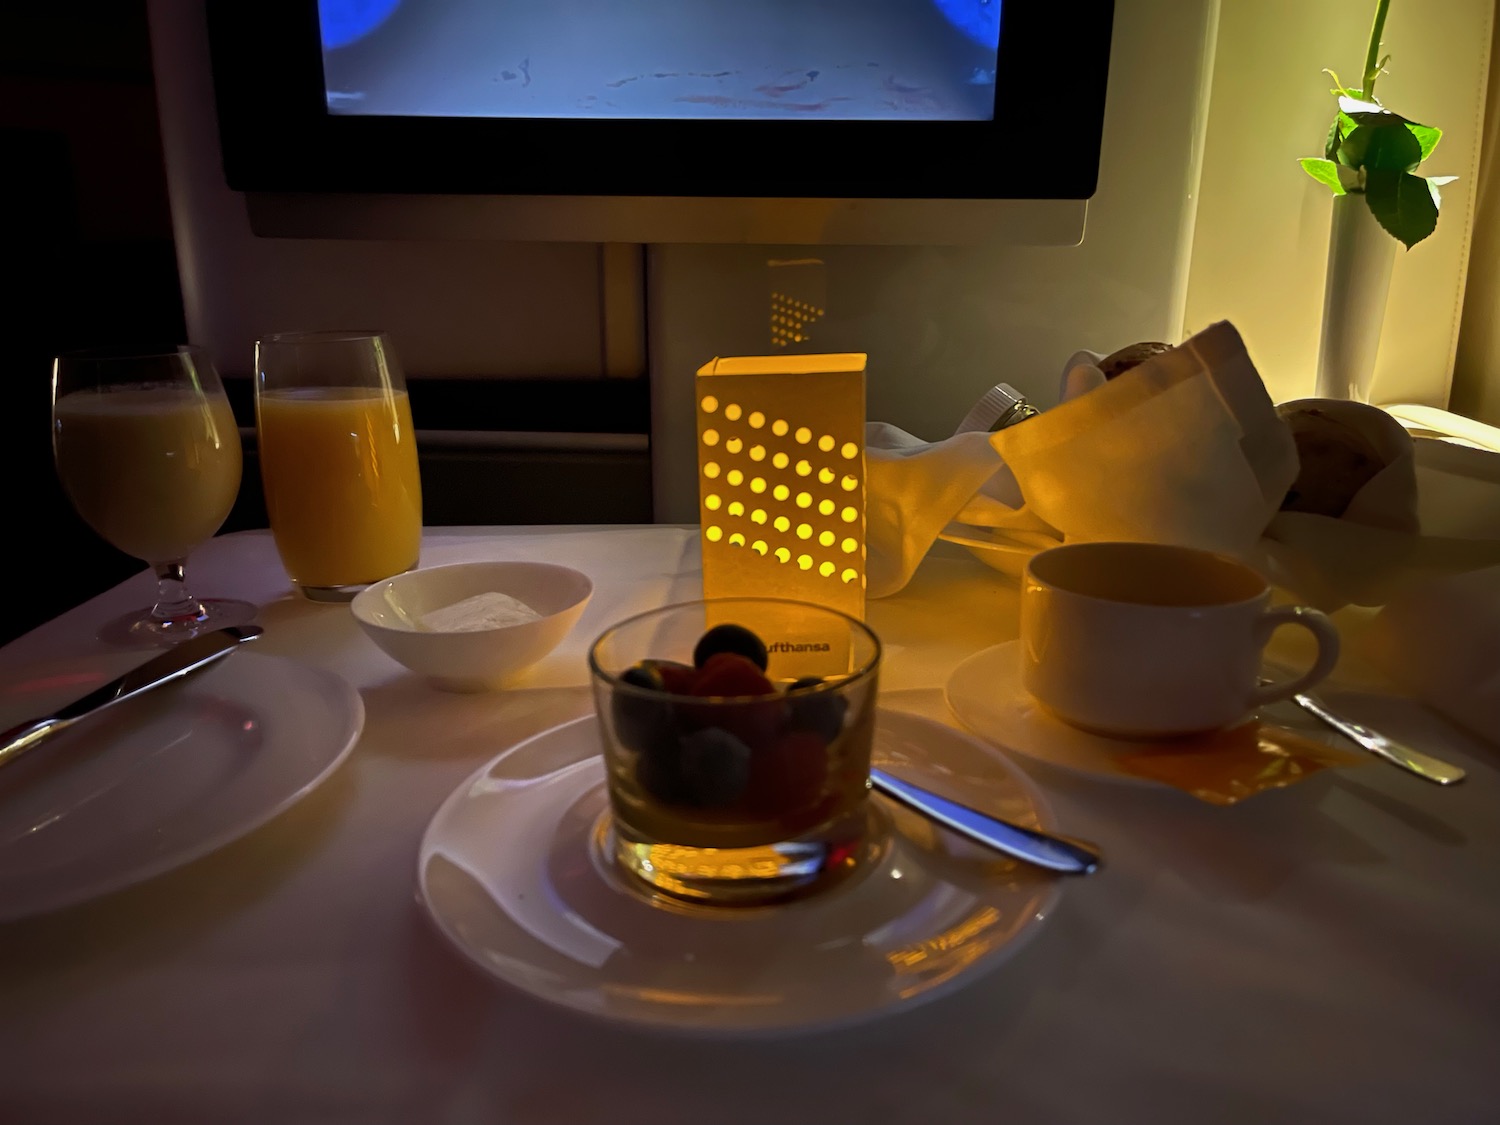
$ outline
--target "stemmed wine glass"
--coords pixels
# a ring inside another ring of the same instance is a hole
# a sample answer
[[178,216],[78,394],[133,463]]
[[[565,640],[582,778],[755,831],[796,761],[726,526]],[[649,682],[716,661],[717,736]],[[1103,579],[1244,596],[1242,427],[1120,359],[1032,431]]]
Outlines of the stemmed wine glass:
[[52,391],[53,446],[57,470],[72,504],[86,523],[111,545],[151,565],[160,585],[156,605],[127,615],[104,628],[105,639],[147,644],[173,643],[209,630],[247,623],[255,617],[256,606],[243,601],[194,598],[184,583],[185,558],[219,529],[234,503],[243,469],[239,433],[219,377],[207,355],[195,347],[154,354],[92,352],[60,356],[54,361]]

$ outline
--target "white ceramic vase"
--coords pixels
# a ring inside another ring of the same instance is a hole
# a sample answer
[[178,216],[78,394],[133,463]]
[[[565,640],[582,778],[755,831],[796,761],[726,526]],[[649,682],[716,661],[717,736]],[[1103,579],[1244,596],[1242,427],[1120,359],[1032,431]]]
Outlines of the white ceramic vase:
[[1322,330],[1315,395],[1319,397],[1369,401],[1397,245],[1397,241],[1378,224],[1361,193],[1335,197],[1325,287]]

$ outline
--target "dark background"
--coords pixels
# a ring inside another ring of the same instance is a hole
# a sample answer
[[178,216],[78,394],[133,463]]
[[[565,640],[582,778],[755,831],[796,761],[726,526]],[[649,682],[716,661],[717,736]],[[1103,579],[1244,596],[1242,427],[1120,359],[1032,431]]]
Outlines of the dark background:
[[142,565],[101,542],[71,511],[53,471],[50,441],[50,363],[56,352],[91,346],[170,346],[186,338],[153,91],[144,1],[117,0],[66,5],[0,4],[0,137],[6,174],[0,177],[0,214],[4,214],[10,293],[5,323],[5,406],[0,411],[0,449],[5,449],[5,487],[0,490],[0,528],[4,528],[5,611],[0,616],[0,641],[8,640],[137,571]]

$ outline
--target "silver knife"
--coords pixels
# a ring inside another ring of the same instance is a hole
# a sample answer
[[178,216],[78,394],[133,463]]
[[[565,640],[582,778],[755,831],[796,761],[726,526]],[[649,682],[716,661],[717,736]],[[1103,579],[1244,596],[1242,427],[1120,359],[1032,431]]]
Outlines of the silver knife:
[[88,715],[182,678],[225,657],[239,645],[260,635],[263,630],[255,625],[218,630],[184,641],[52,714],[23,723],[0,735],[0,768]]
[[984,814],[878,769],[871,768],[871,782],[875,789],[945,826],[982,844],[1035,865],[1063,873],[1088,874],[1097,869],[1102,860],[1097,847],[1084,841],[1053,836]]
[[1439,785],[1451,785],[1462,781],[1467,776],[1463,769],[1420,752],[1373,729],[1333,712],[1320,698],[1308,692],[1293,696],[1295,702],[1306,711],[1366,750],[1415,775]]

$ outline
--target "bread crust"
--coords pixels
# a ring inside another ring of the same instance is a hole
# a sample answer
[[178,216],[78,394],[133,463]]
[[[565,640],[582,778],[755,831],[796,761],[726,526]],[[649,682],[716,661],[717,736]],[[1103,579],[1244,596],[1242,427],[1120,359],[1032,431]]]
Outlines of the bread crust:
[[1314,407],[1282,408],[1277,409],[1290,429],[1299,457],[1299,472],[1281,505],[1283,511],[1303,512],[1337,518],[1343,515],[1358,492],[1386,466],[1386,462],[1374,445],[1360,430]]
[[1158,355],[1173,350],[1173,346],[1162,342],[1138,342],[1117,350],[1101,360],[1098,366],[1107,379],[1112,379]]

